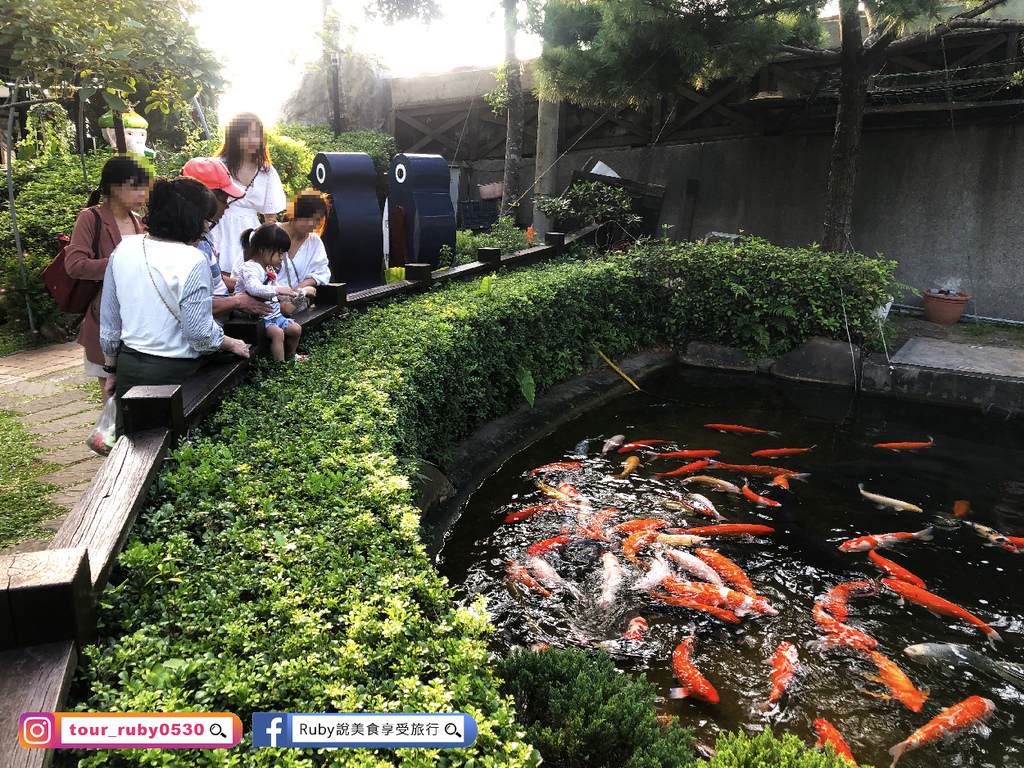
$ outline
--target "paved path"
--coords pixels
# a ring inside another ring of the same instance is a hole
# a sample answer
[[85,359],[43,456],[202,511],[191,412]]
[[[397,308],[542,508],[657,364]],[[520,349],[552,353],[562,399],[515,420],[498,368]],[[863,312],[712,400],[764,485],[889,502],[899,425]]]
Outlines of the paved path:
[[[51,502],[70,510],[104,460],[86,448],[85,442],[102,408],[90,391],[80,386],[97,380],[84,374],[82,348],[77,343],[69,342],[18,352],[0,359],[0,409],[20,414],[17,420],[23,424],[27,432],[37,435],[33,443],[39,450],[39,458],[54,465],[52,470],[38,477],[39,482],[54,485],[59,489],[50,495]],[[31,540],[1,551],[6,554],[44,549],[47,541]],[[44,527],[57,531],[64,519],[62,515],[43,523]]]

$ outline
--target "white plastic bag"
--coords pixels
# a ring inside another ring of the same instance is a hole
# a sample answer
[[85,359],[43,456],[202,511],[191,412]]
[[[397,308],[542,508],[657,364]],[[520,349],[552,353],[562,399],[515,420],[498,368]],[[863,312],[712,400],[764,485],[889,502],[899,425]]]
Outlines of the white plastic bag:
[[115,428],[116,410],[116,399],[112,396],[106,402],[99,418],[93,428],[88,439],[87,444],[90,449],[101,456],[107,456],[113,448],[116,438]]

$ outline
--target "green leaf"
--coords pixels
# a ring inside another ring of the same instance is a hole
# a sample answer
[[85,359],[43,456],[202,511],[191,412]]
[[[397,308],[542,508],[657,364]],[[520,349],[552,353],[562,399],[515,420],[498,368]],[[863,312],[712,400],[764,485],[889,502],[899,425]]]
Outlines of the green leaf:
[[535,397],[535,382],[532,373],[520,364],[516,374],[516,379],[520,386],[520,390],[532,409],[534,405]]
[[124,100],[118,95],[107,90],[102,91],[102,95],[109,109],[118,112],[125,112],[128,108]]

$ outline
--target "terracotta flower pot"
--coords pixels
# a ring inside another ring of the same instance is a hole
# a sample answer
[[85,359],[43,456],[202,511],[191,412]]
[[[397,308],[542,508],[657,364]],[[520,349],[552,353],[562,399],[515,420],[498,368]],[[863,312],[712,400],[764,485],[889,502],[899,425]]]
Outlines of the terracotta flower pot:
[[970,295],[961,293],[944,294],[926,289],[923,293],[924,311],[924,319],[940,325],[949,326],[956,324],[963,312],[965,305],[970,299]]

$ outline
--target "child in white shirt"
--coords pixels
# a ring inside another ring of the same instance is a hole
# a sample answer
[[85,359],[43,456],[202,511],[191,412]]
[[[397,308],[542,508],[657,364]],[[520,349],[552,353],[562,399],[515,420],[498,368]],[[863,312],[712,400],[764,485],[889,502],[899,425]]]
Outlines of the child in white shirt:
[[295,354],[301,333],[301,325],[283,316],[280,310],[280,297],[294,298],[297,294],[296,290],[286,285],[277,285],[277,273],[281,266],[283,255],[290,248],[290,238],[284,230],[275,224],[271,223],[243,232],[240,238],[244,259],[232,272],[231,277],[236,279],[235,293],[246,293],[271,305],[272,309],[270,314],[262,318],[265,323],[272,356],[279,361],[297,359]]

